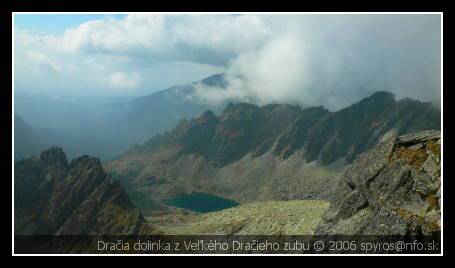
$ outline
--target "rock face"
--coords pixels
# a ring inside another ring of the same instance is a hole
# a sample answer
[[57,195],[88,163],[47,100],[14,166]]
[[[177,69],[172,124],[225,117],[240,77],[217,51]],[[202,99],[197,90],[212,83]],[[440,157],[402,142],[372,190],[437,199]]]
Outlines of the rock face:
[[[157,200],[195,191],[205,192],[242,202],[299,199],[331,199],[334,188],[346,165],[351,163],[361,153],[371,148],[384,139],[423,130],[440,128],[440,111],[431,104],[407,99],[396,101],[390,92],[378,92],[351,106],[335,112],[330,112],[322,107],[303,108],[287,105],[273,104],[260,107],[245,103],[229,104],[219,117],[209,111],[189,121],[183,120],[173,131],[156,136],[141,146],[135,146],[116,159],[104,164],[104,168],[128,187],[128,192],[142,192],[145,197],[152,197]],[[144,203],[152,203],[152,199]]]
[[337,234],[358,235],[381,235],[385,234],[398,235],[433,235],[439,233],[441,227],[440,210],[441,164],[440,131],[423,131],[387,140],[361,155],[346,171],[340,180],[329,209],[324,215],[316,230],[316,234],[327,235]]
[[93,157],[82,156],[68,163],[66,156],[60,148],[53,147],[41,153],[40,158],[33,157],[15,163],[15,186],[14,190],[15,208],[15,234],[136,234],[144,221],[140,212],[132,203],[120,184],[111,180],[104,172],[98,159]]

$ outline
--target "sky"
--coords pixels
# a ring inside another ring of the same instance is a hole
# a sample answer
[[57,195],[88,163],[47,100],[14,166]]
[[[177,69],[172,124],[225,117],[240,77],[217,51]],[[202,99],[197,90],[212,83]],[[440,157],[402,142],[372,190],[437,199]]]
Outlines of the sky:
[[41,33],[56,34],[63,34],[67,29],[72,27],[76,27],[81,24],[89,21],[94,20],[106,19],[110,17],[121,19],[126,16],[122,14],[57,14],[15,14],[15,27],[21,29],[25,29],[29,31]]
[[420,100],[440,102],[441,55],[440,16],[436,14],[398,14],[390,15],[354,14],[244,14],[240,15],[220,14],[72,14],[16,14],[14,18],[14,36],[15,92],[22,92],[68,96],[142,96],[176,85],[189,83],[217,73],[226,73],[229,81],[228,89],[208,88],[199,84],[193,98],[210,103],[216,103],[229,99],[254,102],[258,104],[279,103],[301,104],[305,106],[322,105],[332,110],[342,108],[378,90],[392,91],[398,98],[409,97]]

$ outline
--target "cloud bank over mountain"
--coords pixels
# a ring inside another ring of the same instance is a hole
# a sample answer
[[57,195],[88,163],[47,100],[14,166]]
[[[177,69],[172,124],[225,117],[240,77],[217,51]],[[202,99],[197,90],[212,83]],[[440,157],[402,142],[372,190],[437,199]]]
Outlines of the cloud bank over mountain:
[[228,73],[229,86],[225,89],[209,88],[199,85],[193,97],[212,104],[229,99],[248,101],[263,104],[276,102],[306,105],[323,105],[332,109],[338,109],[359,100],[377,90],[388,90],[394,92],[398,98],[407,97],[438,102],[440,94],[440,15],[273,15],[269,14],[227,15],[207,15],[133,14],[120,19],[111,17],[87,22],[66,30],[63,34],[46,34],[30,32],[25,29],[15,28],[15,85],[18,90],[41,93],[76,95],[143,95],[172,85],[192,82],[214,73]]

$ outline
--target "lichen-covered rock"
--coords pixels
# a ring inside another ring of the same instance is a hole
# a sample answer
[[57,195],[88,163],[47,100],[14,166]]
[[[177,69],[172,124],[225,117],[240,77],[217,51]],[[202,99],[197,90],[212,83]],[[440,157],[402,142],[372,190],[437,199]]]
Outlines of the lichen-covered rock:
[[316,230],[316,234],[325,235],[339,234],[354,235],[433,235],[439,233],[441,228],[440,211],[440,160],[441,156],[440,147],[440,131],[423,131],[390,139],[380,144],[373,149],[362,154],[346,171],[340,180],[329,209],[324,215]]
[[136,234],[144,221],[140,212],[132,203],[120,184],[111,180],[102,169],[99,159],[87,156],[82,156],[68,163],[64,152],[59,148],[54,147],[40,153],[40,160],[35,157],[15,163],[15,234]]

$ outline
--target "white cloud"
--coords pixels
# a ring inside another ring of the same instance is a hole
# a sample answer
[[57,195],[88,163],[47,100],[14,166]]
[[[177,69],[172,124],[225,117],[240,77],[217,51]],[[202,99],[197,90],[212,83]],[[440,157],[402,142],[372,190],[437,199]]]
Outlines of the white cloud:
[[399,97],[409,97],[426,100],[438,99],[440,85],[439,16],[433,15],[178,15],[134,14],[121,19],[109,18],[84,23],[68,30],[63,35],[49,35],[32,33],[16,30],[15,39],[16,85],[23,88],[55,92],[71,91],[80,94],[144,94],[173,85],[191,82],[214,73],[227,72],[230,76],[230,87],[225,90],[198,86],[194,98],[213,103],[229,99],[252,101],[262,104],[273,102],[289,102],[307,105],[322,105],[336,109],[358,100],[376,90],[391,90]]
[[120,54],[128,52],[134,53],[134,49],[153,49],[159,41],[163,18],[161,15],[149,16],[133,15],[121,20],[110,18],[100,20],[90,21],[82,24],[77,27],[69,29],[65,32],[62,38],[62,43],[65,48],[72,51],[85,50],[85,51],[100,52]]
[[[225,90],[215,94],[213,88],[204,89],[200,85],[194,97],[211,102],[222,102],[221,96],[232,99],[251,99],[258,104],[275,103],[297,103],[305,106],[323,105],[333,110],[341,108],[369,95],[378,90],[388,90],[394,92],[398,98],[407,97],[438,102],[440,90],[440,81],[439,20],[437,16],[390,16],[331,16],[275,17],[274,22],[282,20],[284,27],[273,35],[263,46],[254,51],[239,54],[230,61],[227,72],[232,77],[242,77],[239,83],[238,78]],[[247,93],[238,94],[241,89]]]
[[116,72],[109,76],[109,82],[111,86],[115,88],[126,89],[132,89],[137,88],[140,84],[141,80],[141,76],[137,73],[129,73],[129,74],[122,72]]
[[62,38],[62,46],[70,51],[80,51],[120,55],[126,55],[141,59],[145,57],[149,60],[158,59],[178,60],[220,65],[226,65],[229,59],[239,53],[259,47],[271,33],[269,26],[262,17],[247,15],[243,16],[217,15],[129,15],[122,20],[110,19],[91,21],[82,24],[65,32]]

